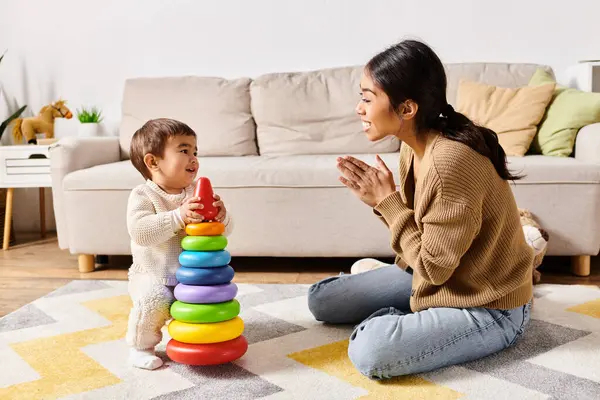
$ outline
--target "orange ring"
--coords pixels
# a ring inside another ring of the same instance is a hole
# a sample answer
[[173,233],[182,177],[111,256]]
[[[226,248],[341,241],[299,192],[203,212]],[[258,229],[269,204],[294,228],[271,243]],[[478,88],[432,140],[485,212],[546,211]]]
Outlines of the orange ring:
[[225,227],[223,223],[219,222],[202,222],[204,223],[192,224],[188,224],[185,229],[186,233],[191,236],[216,236],[221,235],[225,232]]

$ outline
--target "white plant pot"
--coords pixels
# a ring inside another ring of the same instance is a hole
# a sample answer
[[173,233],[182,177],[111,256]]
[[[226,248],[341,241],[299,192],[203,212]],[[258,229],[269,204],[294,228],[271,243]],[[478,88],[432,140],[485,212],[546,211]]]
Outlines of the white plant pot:
[[83,137],[94,137],[99,136],[99,124],[97,123],[81,123],[78,129],[78,136]]

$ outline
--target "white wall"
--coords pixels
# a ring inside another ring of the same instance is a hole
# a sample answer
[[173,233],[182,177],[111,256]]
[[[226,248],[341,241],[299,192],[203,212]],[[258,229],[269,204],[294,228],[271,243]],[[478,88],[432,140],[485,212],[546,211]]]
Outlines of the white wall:
[[568,2],[541,0],[453,0],[301,0],[295,1],[273,0],[107,0],[94,2],[83,0],[0,0],[0,50],[10,50],[0,68],[0,81],[19,104],[28,104],[36,111],[43,105],[62,96],[74,110],[82,104],[100,106],[106,115],[105,128],[109,135],[117,129],[122,82],[126,77],[192,74],[229,77],[254,76],[265,72],[303,70],[362,63],[379,50],[405,37],[421,38],[433,46],[444,62],[481,61],[533,62],[551,65],[560,80],[564,80],[567,67],[582,59],[600,58],[600,3],[596,0],[572,0]]

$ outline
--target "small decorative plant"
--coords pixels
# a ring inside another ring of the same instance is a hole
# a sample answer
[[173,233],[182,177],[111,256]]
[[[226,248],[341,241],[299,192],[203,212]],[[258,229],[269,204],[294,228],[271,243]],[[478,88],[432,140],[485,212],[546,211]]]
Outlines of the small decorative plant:
[[100,135],[99,134],[100,127],[99,123],[103,120],[102,112],[96,107],[83,107],[76,110],[77,117],[81,124],[79,126],[79,136],[86,137],[91,137]]
[[101,111],[96,107],[87,108],[83,107],[77,110],[77,116],[78,120],[82,123],[98,123],[102,121],[103,117]]

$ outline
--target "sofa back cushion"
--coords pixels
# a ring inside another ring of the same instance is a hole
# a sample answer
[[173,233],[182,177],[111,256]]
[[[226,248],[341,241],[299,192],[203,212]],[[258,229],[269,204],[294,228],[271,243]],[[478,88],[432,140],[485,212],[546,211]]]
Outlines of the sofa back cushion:
[[120,127],[120,143],[123,160],[129,158],[129,146],[133,134],[149,119],[163,117],[177,119],[189,125],[197,133],[198,151],[199,156],[234,156],[257,155],[255,132],[255,126],[250,109],[249,78],[230,80],[213,77],[182,76],[184,77],[138,78],[126,80],[122,104],[122,117]]
[[455,109],[457,106],[457,95],[461,80],[478,82],[499,87],[512,88],[527,86],[531,78],[539,67],[553,74],[551,68],[544,65],[525,63],[501,63],[453,63],[445,64],[445,68],[447,77],[447,100]]
[[[123,159],[129,158],[129,143],[134,132],[150,118],[167,117],[178,119],[190,125],[198,134],[199,156],[289,155],[306,154],[384,153],[399,151],[399,140],[389,137],[377,142],[370,142],[363,133],[360,119],[354,112],[359,99],[359,86],[364,66],[350,66],[315,71],[265,74],[254,79],[244,78],[229,80],[223,78],[190,76],[157,78],[135,78],[126,81],[123,95],[120,140]],[[448,84],[447,101],[456,108],[459,83],[461,79],[512,88],[526,86],[539,66],[552,74],[550,67],[535,64],[505,63],[445,63]]]
[[259,76],[250,84],[252,111],[257,127],[257,140],[260,154],[265,155],[332,154],[357,153],[393,152],[399,149],[398,139],[389,137],[377,142],[371,142],[365,137],[360,119],[355,110],[359,97],[362,67],[342,67],[305,72],[283,73],[275,73]]

